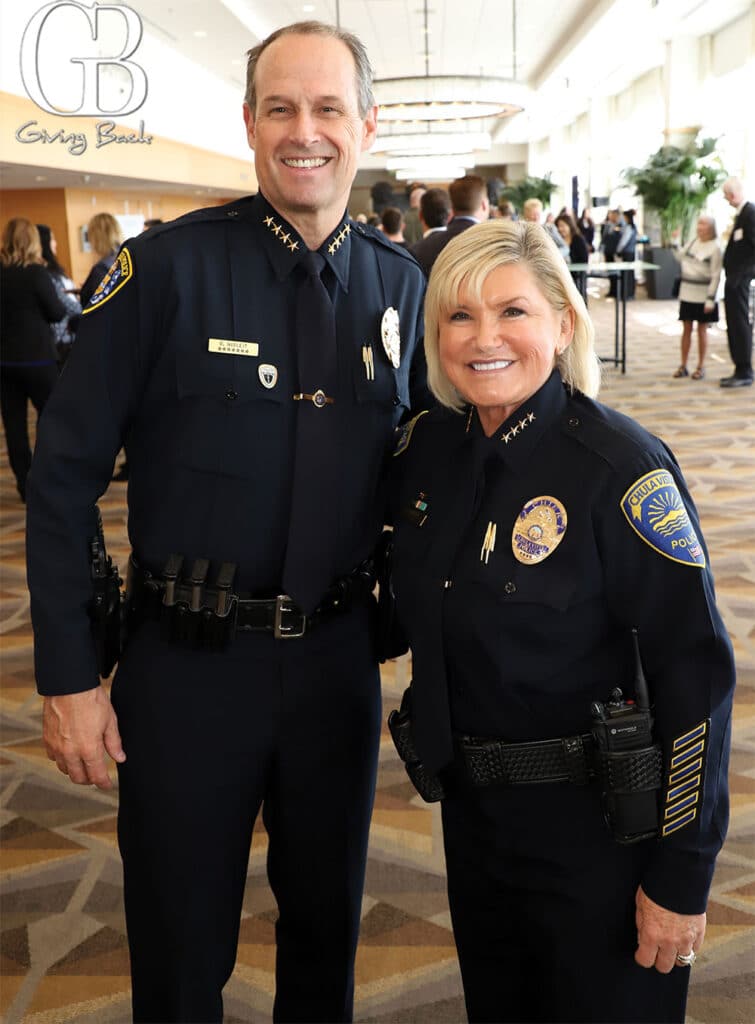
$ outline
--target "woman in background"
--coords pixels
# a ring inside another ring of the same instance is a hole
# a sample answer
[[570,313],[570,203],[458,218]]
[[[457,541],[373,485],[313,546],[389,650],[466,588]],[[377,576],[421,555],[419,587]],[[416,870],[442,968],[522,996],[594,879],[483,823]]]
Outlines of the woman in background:
[[38,224],[37,228],[39,233],[43,259],[51,276],[58,297],[66,309],[66,317],[52,325],[58,358],[61,368],[70,353],[70,347],[74,340],[81,310],[81,306],[75,294],[75,286],[57,259],[57,241],[49,225]]
[[[616,259],[624,262],[634,262],[636,255],[636,247],[638,234],[634,219],[636,211],[632,209],[623,212],[624,224],[616,249]],[[623,295],[625,299],[635,299],[635,278],[633,270],[622,272]]]
[[681,269],[679,318],[683,326],[681,341],[681,363],[672,376],[680,378],[689,376],[687,365],[691,344],[693,326],[697,321],[698,349],[697,367],[691,375],[692,379],[699,380],[704,377],[708,341],[707,334],[707,325],[718,321],[718,307],[715,300],[720,278],[722,263],[722,253],[718,242],[715,219],[702,214],[697,221],[696,237],[683,248],[680,255]]
[[10,464],[15,477],[19,496],[25,501],[26,481],[32,458],[27,421],[29,400],[40,415],[57,378],[57,365],[54,336],[50,325],[63,319],[66,312],[43,261],[39,232],[34,224],[26,218],[14,218],[5,226],[0,251],[0,290],[3,294],[0,309],[0,362],[2,369],[0,380],[0,405]]
[[80,300],[82,308],[86,307],[98,286],[114,261],[122,241],[120,227],[115,217],[108,213],[100,213],[92,217],[87,226],[87,233],[90,246],[96,257],[96,261],[80,290]]
[[[562,213],[556,219],[556,226],[561,236],[569,247],[569,263],[589,263],[589,252],[587,242],[582,236],[573,219],[568,213]],[[587,291],[586,287],[587,277],[585,271],[572,271],[572,277],[582,297],[587,301]]]

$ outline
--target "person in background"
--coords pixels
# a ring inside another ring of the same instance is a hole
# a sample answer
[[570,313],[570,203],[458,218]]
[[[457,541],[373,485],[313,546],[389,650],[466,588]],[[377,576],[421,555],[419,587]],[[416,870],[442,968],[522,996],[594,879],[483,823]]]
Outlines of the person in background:
[[[420,202],[419,215],[422,228],[422,239],[435,232],[445,231],[451,214],[451,204],[448,192],[444,188],[435,187],[428,190],[424,193]],[[413,253],[413,245],[410,249]]]
[[[569,263],[588,263],[589,255],[587,243],[580,233],[572,217],[568,214],[562,213],[555,219],[556,227],[564,241],[569,247]],[[585,271],[571,271],[573,280],[584,300],[587,301],[587,275]]]
[[[638,234],[634,219],[637,211],[630,209],[623,213],[624,223],[616,246],[615,255],[621,262],[634,262],[636,255],[636,247]],[[622,271],[622,281],[623,295],[625,299],[635,299],[635,279],[634,270]]]
[[621,234],[620,213],[619,209],[608,209],[605,219],[601,227],[601,239],[600,248],[603,254],[603,257],[606,262],[613,262],[615,258],[616,249]]
[[409,207],[405,215],[403,233],[406,243],[410,246],[421,239],[423,235],[419,214],[420,201],[427,190],[424,184],[415,182],[408,186],[407,191]]
[[40,238],[43,259],[52,278],[56,293],[66,309],[66,317],[52,325],[55,338],[57,355],[60,368],[64,365],[74,340],[81,312],[81,305],[75,293],[75,285],[57,260],[57,241],[49,225],[39,224],[37,228]]
[[398,245],[408,248],[408,244],[404,236],[403,228],[404,224],[404,219],[401,210],[395,207],[386,207],[381,214],[381,228],[386,238]]
[[729,348],[734,367],[733,374],[720,380],[720,386],[726,388],[751,387],[753,380],[752,352],[753,342],[753,325],[750,319],[749,302],[751,282],[755,276],[755,204],[745,200],[742,182],[733,176],[724,182],[723,191],[725,198],[735,212],[735,217],[723,256],[723,265],[726,276],[724,294]]
[[108,213],[99,213],[92,217],[87,226],[87,236],[95,261],[87,277],[80,290],[80,301],[82,310],[86,308],[92,296],[113,264],[122,241],[120,226],[115,217]]
[[522,216],[525,221],[540,224],[546,232],[552,239],[565,261],[569,262],[569,248],[567,244],[563,239],[554,224],[547,221],[543,224],[543,203],[538,197],[532,197],[524,201],[522,208]]
[[690,969],[703,944],[709,887],[728,821],[727,772],[734,677],[733,649],[716,605],[712,572],[696,511],[678,464],[666,445],[633,420],[595,401],[600,379],[592,325],[564,262],[536,224],[495,222],[473,228],[447,246],[432,269],[425,306],[428,381],[439,405],[400,430],[392,461],[393,578],[397,615],[412,649],[413,680],[398,714],[414,745],[403,753],[419,786],[441,804],[449,902],[470,1022],[683,1022]]
[[681,362],[672,377],[681,378],[689,376],[687,364],[691,346],[693,325],[697,321],[698,351],[697,366],[691,375],[694,380],[704,379],[708,340],[707,335],[707,324],[718,322],[719,314],[716,298],[722,266],[722,254],[717,238],[716,222],[712,216],[702,215],[697,219],[696,236],[681,250],[680,257],[679,319],[682,323],[681,348]]
[[467,175],[450,183],[449,192],[452,209],[452,218],[448,221],[446,231],[429,234],[412,247],[412,253],[428,276],[438,255],[451,239],[476,224],[488,220],[489,212],[489,204],[486,182],[478,175]]
[[507,200],[500,200],[498,206],[500,214],[500,219],[511,221],[515,221],[518,219],[516,209],[511,201]]
[[591,216],[589,208],[584,208],[577,223],[580,232],[587,244],[589,253],[595,252],[594,251],[595,223]]
[[[243,116],[259,187],[257,194],[189,214],[131,238],[83,313],[76,346],[44,414],[28,488],[27,546],[37,684],[44,697],[43,727],[48,757],[78,785],[109,788],[108,757],[119,762],[119,822],[135,1022],[219,1022],[223,1020],[223,988],[234,970],[252,833],[260,813],[267,829],[267,872],[277,905],[274,1021],[347,1022],[353,1017],[354,968],[381,728],[381,700],[372,556],[385,520],[383,468],[396,424],[428,401],[421,344],[424,276],[409,253],[348,217],[347,205],[361,154],[372,146],[378,129],[370,63],[361,40],[333,26],[310,21],[281,27],[249,51]],[[86,606],[93,596],[87,545],[96,530],[95,503],[108,484],[116,454],[125,440],[130,465],[128,634],[110,691],[102,684]]]
[[163,218],[149,218],[144,221],[144,229],[145,231],[157,226],[163,224]]
[[66,308],[57,293],[51,275],[45,267],[38,228],[26,218],[13,218],[4,228],[0,250],[0,386],[0,406],[9,460],[21,501],[26,501],[27,479],[32,459],[28,428],[28,401],[32,403],[39,417],[47,402],[57,378],[57,362],[54,336],[51,325],[65,318]]

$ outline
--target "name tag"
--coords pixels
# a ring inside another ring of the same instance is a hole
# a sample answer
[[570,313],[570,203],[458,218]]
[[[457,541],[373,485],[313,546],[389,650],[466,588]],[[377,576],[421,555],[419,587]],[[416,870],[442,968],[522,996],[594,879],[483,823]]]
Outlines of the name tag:
[[733,241],[741,241],[743,238],[743,228],[736,228],[733,233]]
[[256,357],[259,355],[259,344],[255,342],[242,341],[231,339],[224,339],[210,338],[208,341],[208,351],[221,354]]

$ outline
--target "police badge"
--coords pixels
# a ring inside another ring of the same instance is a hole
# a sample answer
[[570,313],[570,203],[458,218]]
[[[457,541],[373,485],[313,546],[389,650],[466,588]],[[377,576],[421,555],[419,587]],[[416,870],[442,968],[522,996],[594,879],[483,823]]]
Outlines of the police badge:
[[258,376],[261,383],[266,389],[271,389],[276,385],[278,378],[278,371],[275,365],[263,363],[258,366]]
[[383,345],[386,353],[393,367],[397,369],[399,367],[401,355],[400,350],[400,328],[399,315],[397,311],[394,307],[388,307],[384,312],[381,323],[381,333]]

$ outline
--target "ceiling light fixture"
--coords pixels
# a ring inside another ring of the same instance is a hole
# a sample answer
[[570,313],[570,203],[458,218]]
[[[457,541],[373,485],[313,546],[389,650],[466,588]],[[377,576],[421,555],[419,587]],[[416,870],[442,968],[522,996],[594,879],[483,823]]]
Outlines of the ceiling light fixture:
[[490,133],[465,131],[430,131],[429,124],[424,131],[418,132],[392,133],[383,135],[379,134],[371,150],[377,154],[409,155],[422,156],[441,155],[455,153],[467,153],[477,150],[484,151],[491,148],[492,142]]
[[387,123],[468,121],[478,119],[507,117],[523,111],[523,105],[516,100],[523,98],[524,90],[520,84],[511,79],[484,75],[431,75],[429,65],[430,57],[428,0],[423,1],[425,75],[377,79],[375,83],[376,99],[380,108],[380,122]]

